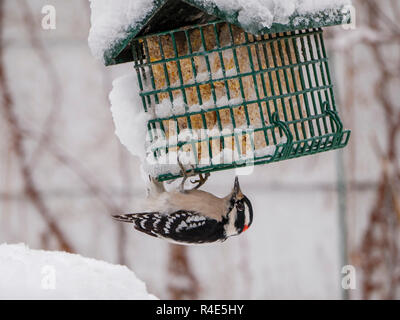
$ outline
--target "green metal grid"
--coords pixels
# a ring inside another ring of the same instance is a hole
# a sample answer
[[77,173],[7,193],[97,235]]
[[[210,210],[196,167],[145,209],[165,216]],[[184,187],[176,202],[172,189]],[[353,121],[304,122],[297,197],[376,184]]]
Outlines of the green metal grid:
[[[196,163],[195,173],[203,173],[269,163],[318,153],[345,147],[350,139],[350,131],[344,131],[342,123],[337,112],[323,37],[322,29],[303,30],[258,36],[245,33],[245,41],[237,44],[232,30],[233,26],[222,21],[215,22],[144,36],[134,40],[131,47],[140,88],[140,94],[145,112],[151,112],[160,101],[160,94],[167,94],[172,107],[175,101],[174,93],[180,92],[184,102],[185,113],[150,120],[147,126],[152,143],[160,132],[165,134],[164,122],[174,123],[179,135],[179,121],[186,121],[188,131],[195,133],[192,127],[192,116],[198,116],[202,118],[203,129],[212,129],[207,127],[206,115],[215,112],[219,130],[223,129],[220,112],[229,111],[232,129],[237,129],[234,110],[238,108],[244,109],[246,123],[251,130],[235,130],[228,134],[220,134],[192,139],[155,147],[151,150],[157,158],[175,148],[190,146]],[[233,138],[234,142],[236,160],[228,163],[199,163],[196,146],[205,141],[208,146],[207,155],[210,160],[214,157],[210,142],[218,140],[223,149],[226,140]],[[250,158],[243,157],[241,150],[241,137],[245,136],[254,151],[254,135],[259,133],[263,134],[266,147],[276,146],[274,153]],[[211,85],[213,106],[206,109],[193,112],[189,110],[186,89],[196,89],[199,106],[204,104],[201,88],[205,85]],[[219,105],[217,99],[215,85],[224,83],[228,101],[231,97],[229,84],[230,80],[237,80],[240,87],[241,101],[235,104]],[[149,56],[148,39],[158,37],[161,59],[150,61]],[[192,62],[193,81],[184,83],[181,62],[188,59]],[[237,53],[238,48],[247,48],[250,70],[243,71],[238,60]],[[204,59],[209,78],[198,82],[195,59]],[[156,65],[163,67],[166,86],[157,89],[153,69]],[[228,75],[225,68],[223,55],[227,52],[232,52],[235,64],[235,73]],[[219,57],[223,76],[215,79],[210,64],[211,55]],[[229,45],[221,45],[218,30],[224,23],[229,27],[230,41]],[[173,44],[174,56],[165,58],[161,37],[169,37]],[[190,35],[194,30],[200,33],[203,49],[194,52]],[[170,84],[168,63],[176,63],[179,77],[179,83]],[[243,82],[249,76],[253,81],[255,97],[246,97]],[[216,44],[215,48],[207,48],[205,36],[210,36],[203,31],[207,28],[213,28]],[[188,51],[179,55],[176,39],[178,35],[186,37]],[[250,106],[258,105],[260,123],[254,123],[249,115]],[[180,176],[173,174],[163,174],[157,178],[162,181],[174,179]],[[271,59],[267,52],[274,52]],[[274,76],[278,85],[274,87]]]

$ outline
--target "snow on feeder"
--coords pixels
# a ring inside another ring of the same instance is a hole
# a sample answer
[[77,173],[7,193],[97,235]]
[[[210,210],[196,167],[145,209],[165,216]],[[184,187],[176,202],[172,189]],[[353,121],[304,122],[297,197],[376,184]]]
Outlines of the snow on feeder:
[[[228,1],[180,0],[154,1],[152,9],[135,21],[126,34],[105,51],[103,56],[106,65],[133,61],[138,78],[142,108],[151,116],[147,124],[149,139],[146,145],[149,159],[161,162],[175,158],[182,151],[193,165],[187,169],[198,174],[244,166],[270,163],[345,147],[349,141],[350,131],[345,131],[337,112],[324,42],[322,27],[350,22],[349,11],[343,10],[347,0],[325,0],[316,5],[310,0],[303,1],[303,5],[290,0],[284,1],[279,6],[285,9],[295,6],[294,11],[267,20],[257,13],[258,8],[265,8],[274,1],[247,0],[247,7],[254,5],[254,16]],[[173,167],[159,165],[147,171],[162,181],[178,178],[182,173],[177,165]]]

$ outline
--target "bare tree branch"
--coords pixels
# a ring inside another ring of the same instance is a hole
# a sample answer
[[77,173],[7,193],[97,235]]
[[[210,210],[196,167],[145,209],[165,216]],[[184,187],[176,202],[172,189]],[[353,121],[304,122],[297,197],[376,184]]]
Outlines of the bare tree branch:
[[[383,149],[374,139],[374,149],[379,157],[382,167],[380,179],[376,192],[376,199],[371,211],[367,228],[362,240],[361,249],[361,266],[363,270],[363,280],[362,287],[363,299],[377,298],[394,299],[398,298],[400,283],[400,255],[399,251],[400,227],[398,195],[396,185],[400,184],[400,176],[398,166],[399,162],[398,145],[397,141],[400,133],[400,108],[398,100],[394,101],[389,95],[391,83],[400,81],[400,74],[392,71],[393,66],[391,61],[386,59],[384,53],[384,45],[373,42],[367,44],[373,56],[378,76],[375,89],[375,95],[381,106],[385,117],[386,131],[386,145]],[[367,0],[365,3],[369,17],[369,26],[376,29],[380,26],[386,26],[389,30],[398,32],[400,30],[396,23],[385,14],[380,3]],[[400,43],[399,39],[392,39],[396,41]],[[394,13],[399,16],[399,11]]]
[[30,161],[30,166],[34,169],[40,157],[43,147],[52,137],[52,133],[55,122],[61,110],[60,106],[62,99],[63,87],[62,89],[61,81],[56,69],[51,55],[43,44],[38,33],[38,27],[27,0],[17,1],[17,2],[24,17],[24,26],[30,43],[32,47],[37,54],[41,62],[43,69],[46,73],[48,78],[48,82],[51,87],[51,97],[52,105],[50,110],[47,115],[43,125],[42,134],[32,155]]
[[0,5],[0,86],[2,102],[1,105],[5,120],[8,126],[11,140],[12,149],[16,156],[18,165],[22,176],[24,188],[24,192],[27,197],[46,223],[50,231],[56,238],[62,250],[72,252],[73,250],[65,235],[51,215],[34,181],[32,172],[28,164],[26,154],[24,148],[24,143],[22,131],[18,120],[13,110],[14,104],[10,89],[9,88],[5,69],[4,68],[3,53],[4,49],[3,34],[4,10],[4,0],[1,0]]
[[180,300],[191,299],[189,300],[197,299],[200,288],[196,278],[193,273],[190,266],[187,254],[187,249],[185,246],[175,245],[169,245],[170,253],[168,265],[168,269],[170,274],[169,279],[169,284],[168,288],[170,293],[170,299],[176,300]]

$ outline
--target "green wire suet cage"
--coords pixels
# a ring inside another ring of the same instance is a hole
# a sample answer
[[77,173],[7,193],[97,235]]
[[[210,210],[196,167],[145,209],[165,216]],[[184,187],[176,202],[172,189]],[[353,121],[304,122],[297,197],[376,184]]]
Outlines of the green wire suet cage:
[[[337,110],[324,40],[322,27],[350,22],[350,16],[342,10],[305,17],[293,16],[287,25],[274,24],[269,29],[259,25],[243,26],[238,21],[237,15],[220,11],[216,6],[203,6],[201,1],[189,0],[160,1],[154,11],[132,30],[129,37],[123,40],[105,54],[105,61],[109,64],[133,61],[138,77],[141,101],[146,112],[151,112],[155,115],[148,123],[151,151],[156,159],[169,153],[182,150],[192,156],[195,173],[205,173],[290,159],[345,147],[350,139],[350,131],[344,130]],[[168,172],[157,176],[160,181],[178,178],[180,174]],[[230,161],[216,161],[227,149],[233,153]],[[160,136],[169,143],[159,144]],[[186,138],[181,139],[182,132],[187,132]]]

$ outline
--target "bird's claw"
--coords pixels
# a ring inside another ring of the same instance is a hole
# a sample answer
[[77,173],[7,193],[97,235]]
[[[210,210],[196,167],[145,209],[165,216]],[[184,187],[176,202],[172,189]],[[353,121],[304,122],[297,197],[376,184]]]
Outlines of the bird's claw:
[[[184,187],[185,183],[189,177],[194,176],[195,174],[195,166],[191,165],[191,169],[188,173],[187,171],[184,167],[180,160],[178,158],[178,164],[180,167],[183,178],[180,187],[180,191],[184,193],[186,191]],[[198,176],[199,178],[196,180],[191,180],[189,181],[193,184],[197,184],[196,183],[198,184],[190,190],[196,190],[198,189],[205,184],[210,176],[210,173],[204,173],[206,174],[199,173]]]
[[196,190],[198,189],[205,184],[210,176],[210,172],[209,174],[208,172],[203,175],[201,172],[198,176],[199,176],[199,179],[197,180],[191,180],[191,183],[194,184],[198,183],[197,184],[192,190]]
[[189,177],[195,175],[195,168],[192,164],[191,166],[192,170],[188,172],[187,172],[179,158],[178,160],[178,164],[181,170],[181,174],[183,177],[180,187],[180,191],[184,193],[186,191],[184,187],[185,183],[188,178]]

